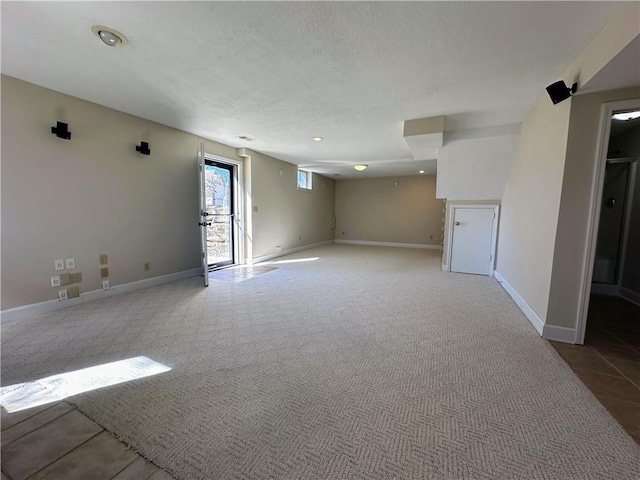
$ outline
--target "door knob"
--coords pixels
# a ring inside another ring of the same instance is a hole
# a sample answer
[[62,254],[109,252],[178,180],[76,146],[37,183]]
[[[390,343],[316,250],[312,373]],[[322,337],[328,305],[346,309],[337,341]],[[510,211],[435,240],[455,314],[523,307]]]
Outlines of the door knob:
[[457,221],[456,223],[455,221],[455,225],[458,226],[461,224],[461,223]]

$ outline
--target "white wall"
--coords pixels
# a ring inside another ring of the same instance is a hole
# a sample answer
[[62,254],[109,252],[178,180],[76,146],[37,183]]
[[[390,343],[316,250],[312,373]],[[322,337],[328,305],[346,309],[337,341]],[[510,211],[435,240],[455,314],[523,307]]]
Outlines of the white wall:
[[491,137],[462,139],[446,143],[444,147],[438,151],[437,172],[437,198],[452,200],[489,200],[502,198],[518,143],[519,135],[513,134]]

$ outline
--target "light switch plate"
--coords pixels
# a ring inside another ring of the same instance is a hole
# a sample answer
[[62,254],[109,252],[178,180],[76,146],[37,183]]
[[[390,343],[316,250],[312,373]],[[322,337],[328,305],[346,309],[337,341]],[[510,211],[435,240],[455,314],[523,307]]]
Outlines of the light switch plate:
[[75,258],[67,258],[66,261],[66,269],[75,269]]
[[100,265],[104,265],[108,264],[108,255],[106,254],[101,254],[99,257],[99,259]]
[[59,271],[64,270],[64,259],[58,259],[54,261],[54,266],[56,271]]
[[60,301],[69,299],[69,294],[68,289],[62,289],[58,291],[58,297]]
[[106,267],[100,269],[101,277],[101,278],[105,278],[109,277],[109,269]]
[[51,287],[57,287],[61,286],[60,280],[60,276],[58,275],[51,277]]
[[103,280],[102,283],[102,290],[109,290],[110,288],[110,281],[108,280]]

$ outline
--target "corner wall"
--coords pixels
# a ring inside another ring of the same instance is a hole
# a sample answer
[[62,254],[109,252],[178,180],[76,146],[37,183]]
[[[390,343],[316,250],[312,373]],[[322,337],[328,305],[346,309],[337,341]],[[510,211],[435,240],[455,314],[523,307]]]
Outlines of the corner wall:
[[[541,99],[524,122],[520,142],[502,201],[501,235],[499,239],[497,272],[545,324],[547,320],[552,285],[557,233],[568,141],[571,109],[574,101],[578,101],[579,95],[554,106],[546,96],[541,94]],[[581,86],[587,82],[631,42],[636,38],[640,31],[640,25],[637,21],[640,14],[640,7],[636,2],[626,4],[564,72],[561,77],[569,85],[577,80]],[[576,314],[571,314],[571,328],[575,327]],[[566,326],[569,320],[551,320]],[[580,242],[586,241],[577,234],[573,238]]]
[[597,153],[601,106],[607,102],[640,98],[640,87],[634,88],[576,96],[572,99],[568,140],[557,232],[555,241],[548,309],[546,323],[550,325],[572,328],[576,326],[583,276],[583,261],[586,254],[591,188],[598,164]]
[[292,249],[327,241],[333,241],[335,231],[330,228],[330,216],[335,214],[335,180],[314,173],[312,179],[312,191],[297,189],[297,166],[293,165],[254,151],[250,151],[252,176],[253,236],[253,258],[279,253],[277,246],[283,252]]

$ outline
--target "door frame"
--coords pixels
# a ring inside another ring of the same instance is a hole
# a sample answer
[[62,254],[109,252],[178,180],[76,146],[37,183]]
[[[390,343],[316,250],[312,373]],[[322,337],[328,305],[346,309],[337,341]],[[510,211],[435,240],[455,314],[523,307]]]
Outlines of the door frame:
[[495,271],[495,267],[498,226],[500,205],[495,203],[489,204],[474,204],[456,203],[452,202],[447,204],[448,221],[446,226],[447,230],[445,237],[445,243],[447,247],[446,265],[443,265],[443,271],[451,272],[451,261],[453,250],[453,232],[455,212],[456,208],[489,209],[493,209],[494,215],[492,229],[490,264],[490,269],[489,276],[493,278]]
[[233,216],[234,239],[233,246],[234,250],[233,254],[235,262],[228,266],[245,264],[244,249],[245,218],[243,214],[244,210],[244,198],[243,165],[241,161],[231,159],[216,155],[210,154],[205,152],[204,157],[204,161],[211,161],[230,165],[234,167],[233,184],[233,203],[234,207]]
[[614,111],[640,109],[640,98],[604,103],[601,108],[598,139],[594,161],[594,172],[591,183],[586,236],[587,241],[582,263],[581,285],[579,290],[577,322],[575,343],[584,344],[593,274],[603,189],[612,117]]

